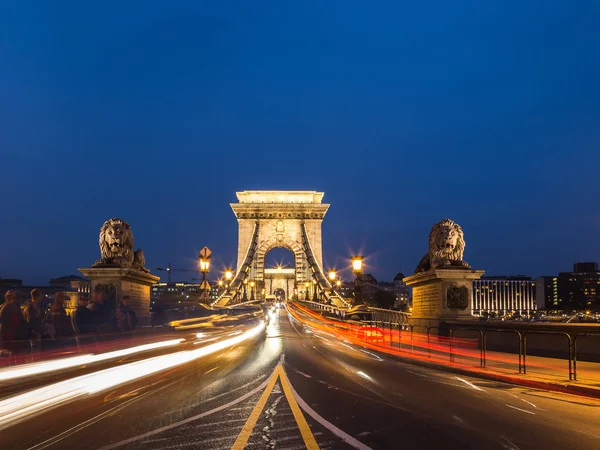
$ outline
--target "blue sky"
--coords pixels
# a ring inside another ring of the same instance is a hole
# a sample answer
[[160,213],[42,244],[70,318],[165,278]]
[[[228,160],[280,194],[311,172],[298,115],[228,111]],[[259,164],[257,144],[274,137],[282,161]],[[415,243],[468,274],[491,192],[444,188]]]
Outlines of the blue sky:
[[172,263],[174,267],[193,268],[195,255],[206,244],[214,251],[216,268],[235,262],[238,226],[228,203],[235,201],[235,191],[247,189],[322,190],[331,207],[323,224],[325,265],[341,268],[350,254],[361,251],[368,256],[368,268],[379,279],[391,279],[399,269],[410,274],[426,250],[429,227],[446,216],[462,224],[467,242],[465,260],[491,274],[548,274],[569,270],[574,260],[600,260],[600,218],[598,180],[600,129],[599,3],[593,1],[529,2],[491,0],[456,2],[226,2],[6,2],[0,5],[0,131],[2,214],[0,225],[0,275],[39,283],[89,265],[98,257],[97,233],[104,220],[115,215],[129,221],[151,268]]

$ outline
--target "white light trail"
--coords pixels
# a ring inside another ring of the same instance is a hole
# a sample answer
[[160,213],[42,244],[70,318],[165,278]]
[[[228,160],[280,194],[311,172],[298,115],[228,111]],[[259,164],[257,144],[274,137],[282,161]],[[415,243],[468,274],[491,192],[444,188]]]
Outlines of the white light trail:
[[372,378],[367,374],[362,371],[357,371],[356,373],[362,377],[364,378],[372,381]]
[[32,415],[86,395],[96,393],[173,367],[178,366],[227,348],[256,336],[265,329],[265,325],[261,322],[255,327],[240,335],[193,350],[189,350],[155,357],[81,376],[41,388],[0,401],[0,430],[10,426]]
[[141,352],[173,346],[180,343],[185,339],[176,339],[165,341],[157,342],[96,355],[90,354],[35,363],[27,364],[0,370],[0,382],[44,373],[76,367],[82,365],[99,362],[115,358],[119,358]]
[[472,388],[476,390],[485,392],[484,389],[481,388],[470,382],[459,377],[454,377],[458,380],[466,384]]

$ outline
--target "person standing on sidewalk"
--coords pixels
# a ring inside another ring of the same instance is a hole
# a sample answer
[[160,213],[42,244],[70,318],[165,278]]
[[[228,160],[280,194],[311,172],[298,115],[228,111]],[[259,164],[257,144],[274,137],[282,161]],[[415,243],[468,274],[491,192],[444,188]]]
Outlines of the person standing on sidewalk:
[[117,327],[119,331],[130,331],[134,330],[137,326],[138,321],[134,311],[129,307],[129,296],[123,296],[121,304],[117,310]]
[[101,289],[97,289],[94,295],[94,301],[86,307],[93,313],[93,322],[96,332],[100,334],[104,334],[113,332],[115,328],[115,321],[114,312],[110,310],[106,301],[105,292]]
[[50,316],[50,322],[55,334],[55,338],[61,344],[68,343],[68,338],[72,337],[74,333],[70,319],[64,307],[65,297],[66,297],[64,292],[57,292],[49,312]]
[[44,336],[43,319],[43,313],[41,303],[43,296],[42,292],[38,289],[33,289],[31,292],[31,299],[23,306],[23,318],[27,326],[29,336],[32,342],[32,349],[41,350],[42,340]]
[[88,299],[82,295],[78,300],[78,305],[72,316],[72,325],[75,332],[79,336],[91,333],[94,331],[94,318],[93,313],[88,307]]
[[0,347],[10,352],[12,357],[21,349],[22,342],[18,341],[23,338],[24,324],[21,311],[17,301],[16,292],[10,290],[5,293],[5,301],[0,310],[0,338],[1,342]]

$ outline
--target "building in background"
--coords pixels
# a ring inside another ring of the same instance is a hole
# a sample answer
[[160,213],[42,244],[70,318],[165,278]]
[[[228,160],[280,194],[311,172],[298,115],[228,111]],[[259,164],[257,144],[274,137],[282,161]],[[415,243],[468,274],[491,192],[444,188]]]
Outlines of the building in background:
[[543,276],[536,279],[536,301],[538,310],[555,311],[562,310],[562,303],[559,299],[558,292],[558,276]]
[[574,264],[572,272],[561,272],[558,276],[558,302],[562,305],[562,309],[581,310],[592,310],[596,311],[600,310],[600,273],[598,270],[598,263],[592,262],[579,262]]
[[536,302],[536,293],[535,282],[530,277],[522,276],[489,276],[473,281],[473,298],[472,313],[477,316],[488,315],[495,315],[500,317],[517,315],[520,316],[529,316],[535,313],[537,307]]
[[87,278],[75,275],[62,276],[64,277],[53,278],[49,280],[50,287],[66,293],[66,297],[64,307],[69,314],[77,308],[79,298],[83,297],[84,298],[90,299],[91,291],[91,280]]
[[210,303],[216,300],[222,291],[219,287],[217,283],[212,284],[206,295],[208,300],[203,301],[203,291],[201,287],[201,283],[177,282],[161,282],[151,286],[151,301],[150,310],[153,311],[178,308],[196,305],[199,303]]
[[66,296],[64,307],[69,315],[77,307],[78,299],[81,297],[89,298],[91,287],[91,281],[86,278],[74,275],[62,276],[64,277],[53,278],[49,280],[49,285],[23,285],[22,280],[0,278],[0,303],[4,303],[4,295],[8,290],[12,290],[16,292],[18,301],[22,304],[30,299],[30,293],[32,289],[39,289],[44,297],[42,303],[46,309],[51,303],[54,297],[57,292],[65,292]]
[[391,292],[394,294],[395,298],[393,309],[407,309],[411,304],[411,289],[402,281],[405,277],[403,273],[399,272],[394,278],[393,282],[379,282],[378,285],[379,289]]
[[362,300],[365,302],[369,302],[373,297],[375,293],[379,290],[378,283],[374,276],[366,273],[358,275],[358,278]]

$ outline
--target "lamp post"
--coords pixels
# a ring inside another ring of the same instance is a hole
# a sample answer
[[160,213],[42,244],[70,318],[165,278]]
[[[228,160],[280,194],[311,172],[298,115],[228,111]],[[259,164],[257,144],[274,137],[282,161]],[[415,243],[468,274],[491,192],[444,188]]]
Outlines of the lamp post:
[[316,279],[314,279],[312,280],[313,284],[313,300],[314,302],[318,302],[317,291],[317,283]]
[[198,255],[199,261],[199,267],[202,274],[202,282],[201,286],[202,290],[202,298],[206,301],[206,295],[207,291],[206,286],[207,282],[206,281],[206,275],[210,269],[210,254],[204,256],[202,252]]
[[329,280],[331,285],[331,294],[333,297],[334,293],[334,283],[336,279],[337,275],[335,270],[330,270],[328,273]]
[[308,301],[310,300],[309,291],[309,282],[306,282],[305,284],[306,292],[305,296],[305,300]]
[[255,286],[255,282],[253,281],[250,282],[251,291],[251,295],[250,299],[251,301],[255,300],[254,290]]
[[353,271],[356,276],[354,289],[355,299],[354,304],[358,305],[359,304],[363,304],[360,286],[360,280],[359,278],[362,272],[363,268],[363,256],[353,256],[351,259]]
[[248,280],[246,279],[245,278],[243,283],[244,285],[243,292],[243,296],[242,301],[245,302],[248,300],[247,293],[247,288]]
[[226,282],[226,287],[229,288],[231,281],[233,277],[233,271],[230,269],[226,269],[224,274]]

